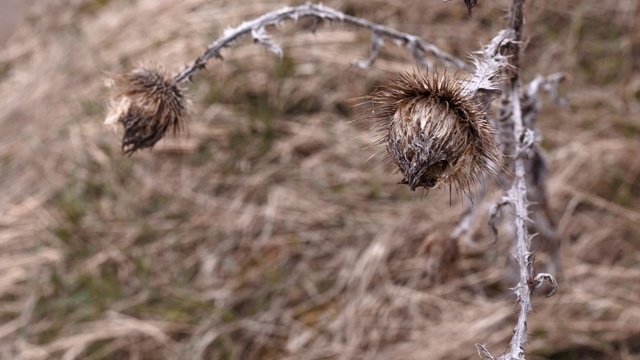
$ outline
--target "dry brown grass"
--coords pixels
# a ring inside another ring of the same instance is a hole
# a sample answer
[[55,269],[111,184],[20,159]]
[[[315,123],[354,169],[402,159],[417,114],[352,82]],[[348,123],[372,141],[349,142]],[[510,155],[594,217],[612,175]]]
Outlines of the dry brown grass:
[[[414,65],[409,54],[386,46],[373,69],[364,71],[349,65],[352,59],[367,57],[369,35],[337,26],[323,26],[316,35],[293,33],[289,23],[276,38],[286,49],[282,62],[253,44],[242,43],[188,87],[193,106],[188,136],[160,141],[152,152],[141,152],[131,159],[121,155],[119,136],[102,127],[107,96],[102,74],[120,73],[143,61],[157,61],[173,72],[188,62],[225,28],[284,4],[270,0],[251,5],[230,1],[83,0],[77,1],[42,1],[0,54],[0,187],[0,358],[7,359],[413,359],[476,359],[475,342],[486,342],[490,349],[506,348],[514,321],[513,299],[506,298],[508,238],[493,244],[485,219],[478,219],[474,237],[452,244],[448,236],[463,212],[462,200],[442,190],[423,197],[397,185],[400,176],[368,159],[375,149],[362,150],[374,139],[350,122],[358,112],[347,100],[366,94],[377,84]],[[640,159],[640,125],[636,116],[640,109],[640,15],[637,2],[574,0],[560,3],[531,1],[527,6],[525,80],[539,73],[568,72],[572,78],[565,89],[572,103],[563,108],[547,103],[538,121],[551,164],[550,205],[562,239],[558,295],[550,299],[536,298],[529,322],[531,359],[640,359]],[[327,5],[419,35],[460,57],[487,41],[504,25],[500,17],[508,1],[480,2],[470,20],[462,3],[432,1],[350,1],[329,1]]]

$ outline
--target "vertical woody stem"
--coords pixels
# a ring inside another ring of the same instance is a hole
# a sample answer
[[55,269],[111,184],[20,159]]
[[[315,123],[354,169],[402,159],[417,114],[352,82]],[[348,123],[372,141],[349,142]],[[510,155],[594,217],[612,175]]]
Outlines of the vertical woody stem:
[[533,268],[531,259],[530,244],[531,238],[527,230],[528,212],[526,174],[526,153],[531,144],[526,141],[528,130],[523,121],[520,100],[520,46],[523,22],[523,9],[525,0],[514,0],[511,9],[509,24],[514,33],[514,40],[508,49],[510,58],[511,70],[509,88],[506,94],[511,112],[512,130],[515,147],[514,172],[515,177],[508,194],[515,209],[516,246],[515,256],[519,267],[519,281],[515,289],[515,293],[519,303],[519,315],[509,347],[508,352],[500,359],[519,360],[524,359],[525,353],[524,349],[527,339],[527,327],[526,320],[528,312],[532,310],[531,301],[531,290],[528,284],[532,278]]

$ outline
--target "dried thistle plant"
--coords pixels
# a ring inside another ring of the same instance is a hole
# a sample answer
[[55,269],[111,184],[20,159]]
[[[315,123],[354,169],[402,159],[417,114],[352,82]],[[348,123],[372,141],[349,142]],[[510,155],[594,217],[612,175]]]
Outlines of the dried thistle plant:
[[369,30],[371,34],[371,53],[368,59],[353,62],[357,67],[367,68],[374,63],[383,44],[382,38],[388,38],[408,49],[416,62],[425,67],[432,66],[426,55],[436,57],[443,62],[459,69],[470,69],[469,64],[426,41],[416,36],[360,18],[348,15],[324,5],[308,4],[292,7],[286,7],[263,15],[253,20],[245,22],[235,28],[227,29],[221,37],[208,46],[206,50],[189,65],[173,77],[168,77],[164,70],[158,67],[140,67],[115,79],[115,91],[113,103],[105,121],[106,124],[114,125],[121,123],[125,129],[122,145],[123,152],[130,155],[141,149],[153,147],[167,132],[177,133],[185,122],[187,111],[187,102],[179,85],[192,79],[193,75],[205,68],[207,62],[213,58],[222,59],[221,50],[232,46],[242,36],[250,35],[254,41],[280,57],[284,53],[280,46],[272,42],[266,28],[277,25],[286,20],[297,20],[303,17],[310,17],[317,23],[322,20],[339,22]]
[[475,100],[475,92],[469,92],[463,81],[434,72],[430,75],[417,70],[412,73],[404,75],[379,87],[369,98],[377,108],[364,116],[376,124],[375,132],[380,138],[379,142],[385,145],[389,156],[398,167],[404,178],[400,183],[408,185],[412,191],[421,186],[428,190],[434,189],[442,185],[451,185],[466,193],[478,182],[484,173],[497,177],[502,164],[501,155],[494,138],[494,134],[483,105]]
[[[534,274],[530,247],[532,237],[528,231],[529,207],[527,184],[527,162],[536,141],[532,122],[528,123],[521,103],[520,66],[519,62],[524,0],[512,0],[509,26],[498,33],[488,45],[474,59],[475,70],[469,80],[461,81],[436,72],[407,74],[380,87],[369,98],[379,109],[364,117],[377,123],[377,131],[391,158],[404,176],[402,183],[414,190],[419,187],[434,189],[442,185],[450,185],[469,195],[471,187],[479,181],[482,174],[504,175],[503,153],[510,157],[513,179],[500,206],[513,205],[515,232],[515,256],[519,269],[519,281],[514,289],[519,305],[518,318],[508,350],[499,360],[524,359],[527,339],[527,314],[532,310],[530,294],[544,282],[552,283],[552,296],[558,287],[552,275],[544,273]],[[280,56],[283,50],[272,42],[265,28],[288,20],[296,20],[302,17],[341,22],[369,30],[371,34],[371,55],[367,60],[353,62],[357,66],[368,67],[374,64],[385,37],[408,49],[418,64],[431,69],[427,54],[461,70],[472,70],[468,63],[415,36],[319,5],[306,4],[273,11],[228,30],[187,67],[173,77],[168,77],[162,69],[141,67],[115,79],[115,100],[106,120],[107,125],[120,123],[126,128],[121,147],[128,156],[138,150],[152,147],[168,132],[177,132],[182,128],[187,112],[187,102],[179,86],[205,67],[208,60],[222,57],[220,51],[234,44],[238,38],[250,34],[254,41]],[[496,144],[488,113],[492,95],[502,93],[502,108],[497,119],[500,129],[501,152]],[[479,354],[495,360],[483,344],[476,344]],[[469,14],[478,0],[464,0]]]
[[140,149],[153,147],[167,132],[177,134],[183,127],[187,114],[187,101],[180,87],[166,75],[165,71],[160,67],[139,67],[126,74],[114,78],[115,99],[104,123],[114,125],[119,122],[125,128],[122,143],[122,149],[125,154],[130,155]]

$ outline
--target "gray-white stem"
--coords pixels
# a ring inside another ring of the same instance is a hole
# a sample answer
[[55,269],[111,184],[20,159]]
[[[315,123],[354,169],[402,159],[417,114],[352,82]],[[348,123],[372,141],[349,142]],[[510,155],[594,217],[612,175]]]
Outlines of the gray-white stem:
[[[553,289],[549,296],[553,295],[558,287],[551,274],[543,274],[533,277],[533,266],[530,245],[532,237],[529,233],[527,224],[529,220],[527,184],[527,157],[532,151],[535,141],[534,131],[524,122],[520,97],[520,45],[523,22],[523,11],[525,0],[513,0],[508,30],[512,32],[513,40],[506,49],[505,56],[509,56],[510,69],[509,74],[510,80],[503,95],[503,102],[508,108],[509,117],[505,119],[510,127],[512,132],[508,136],[515,144],[513,163],[514,178],[506,197],[505,203],[511,204],[514,210],[515,222],[515,256],[519,269],[519,280],[514,290],[519,304],[518,318],[508,350],[498,360],[525,360],[525,346],[527,342],[527,314],[532,310],[531,299],[531,292],[540,286],[542,282],[548,281],[552,284]],[[490,359],[494,359],[484,345],[477,344],[478,352]]]
[[[228,47],[239,38],[245,35],[252,34],[255,40],[273,51],[277,51],[278,46],[270,42],[264,29],[268,26],[276,25],[285,20],[296,20],[303,17],[312,17],[318,19],[340,22],[369,30],[378,37],[388,38],[400,42],[409,50],[418,64],[425,64],[424,55],[430,54],[444,62],[460,69],[471,70],[470,63],[456,57],[428,42],[416,36],[357,17],[348,15],[329,7],[319,4],[308,4],[292,7],[286,7],[263,15],[255,19],[244,22],[236,28],[229,29],[218,39],[208,46],[205,52],[201,55],[190,65],[174,77],[174,83],[181,83],[188,80],[197,72],[205,68],[207,61],[214,57],[221,58],[220,50]],[[367,60],[372,63],[374,59]],[[378,54],[373,53],[372,57]]]

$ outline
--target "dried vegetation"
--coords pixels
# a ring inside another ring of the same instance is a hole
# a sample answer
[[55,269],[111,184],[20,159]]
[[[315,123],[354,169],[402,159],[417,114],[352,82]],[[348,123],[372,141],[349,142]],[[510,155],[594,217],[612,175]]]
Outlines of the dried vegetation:
[[[102,124],[106,94],[102,73],[123,73],[142,59],[166,64],[186,64],[226,27],[284,5],[276,0],[244,5],[229,1],[41,1],[0,55],[0,187],[0,357],[10,359],[131,359],[135,358],[236,359],[468,359],[477,357],[474,343],[482,341],[491,349],[506,349],[516,315],[510,298],[509,241],[500,237],[495,244],[486,217],[473,218],[465,234],[452,234],[465,210],[464,199],[440,190],[421,196],[397,185],[402,176],[389,174],[391,168],[368,159],[375,151],[368,131],[348,122],[360,112],[348,102],[414,66],[412,56],[390,44],[382,49],[373,69],[362,70],[349,62],[367,57],[369,35],[334,24],[319,24],[316,34],[291,32],[291,27],[313,27],[312,23],[284,24],[274,40],[285,48],[282,61],[249,42],[241,42],[223,63],[212,63],[189,89],[194,108],[184,136],[159,141],[151,152],[137,153],[135,161],[120,154],[119,134],[108,135]],[[565,89],[570,101],[564,108],[547,103],[537,119],[549,164],[549,216],[562,240],[557,277],[563,291],[551,299],[536,299],[529,320],[530,359],[640,359],[640,159],[640,126],[636,114],[640,113],[640,11],[638,2],[573,0],[560,3],[531,1],[527,4],[526,55],[522,58],[525,80],[562,70],[572,77]],[[455,1],[329,1],[327,5],[416,34],[461,57],[502,28],[501,13],[509,1],[479,2],[471,19]],[[535,256],[541,267],[554,255],[540,235]]]

